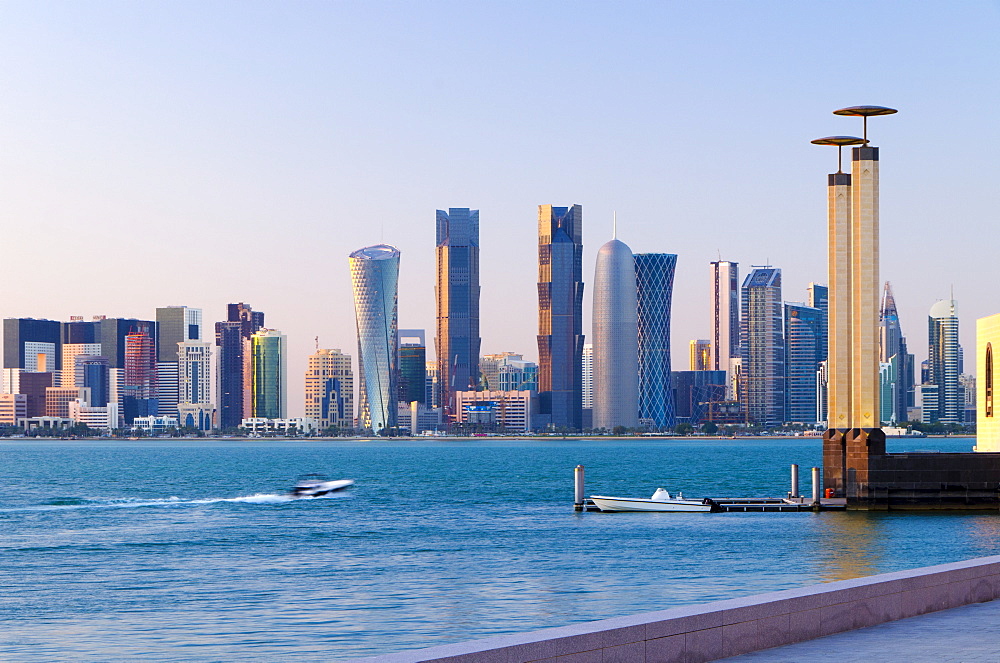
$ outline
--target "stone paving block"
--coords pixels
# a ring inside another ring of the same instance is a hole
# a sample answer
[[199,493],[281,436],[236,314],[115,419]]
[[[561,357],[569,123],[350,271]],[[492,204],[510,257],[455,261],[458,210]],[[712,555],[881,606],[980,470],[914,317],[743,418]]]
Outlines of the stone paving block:
[[823,607],[815,609],[797,612],[789,614],[789,637],[792,642],[814,639],[824,635],[821,624]]
[[723,626],[723,610],[714,610],[710,612],[703,612],[646,624],[645,633],[645,639],[652,639]]
[[723,654],[723,640],[722,627],[718,627],[692,632],[685,634],[685,663],[703,663],[721,658]]
[[[538,660],[534,660],[530,663],[602,663],[602,654],[601,650],[593,650],[585,652],[580,652],[563,656],[549,658]],[[519,661],[518,663],[528,663]]]
[[790,615],[786,614],[758,620],[758,645],[760,649],[782,646],[795,641],[791,639],[790,632]]
[[645,649],[645,642],[634,642],[626,644],[610,647],[606,647],[602,651],[601,663],[640,663],[646,660]]
[[662,638],[653,639],[645,641],[645,663],[684,663],[685,659],[685,635],[681,634]]

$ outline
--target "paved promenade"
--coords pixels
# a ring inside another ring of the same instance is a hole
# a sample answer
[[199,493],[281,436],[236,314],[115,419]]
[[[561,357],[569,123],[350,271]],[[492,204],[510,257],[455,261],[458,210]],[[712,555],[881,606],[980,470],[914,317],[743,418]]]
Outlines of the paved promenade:
[[799,643],[723,659],[727,663],[826,663],[870,663],[874,661],[904,661],[908,663],[941,662],[982,663],[1000,663],[1000,599],[985,603],[977,603],[824,637]]

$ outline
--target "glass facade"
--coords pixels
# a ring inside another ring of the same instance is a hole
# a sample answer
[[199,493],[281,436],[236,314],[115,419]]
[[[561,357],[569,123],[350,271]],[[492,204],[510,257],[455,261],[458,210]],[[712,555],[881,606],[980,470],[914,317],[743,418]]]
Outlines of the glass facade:
[[676,424],[674,393],[671,385],[670,332],[672,289],[677,258],[676,254],[656,253],[643,253],[634,255],[636,276],[637,296],[639,395],[639,418],[652,421],[657,428],[672,427]]
[[287,418],[286,357],[286,337],[278,330],[262,329],[251,335],[251,364],[252,396],[251,417],[268,418],[272,419]]
[[785,303],[784,308],[786,385],[785,421],[813,424],[820,420],[817,410],[817,374],[820,362],[824,361],[824,330],[825,316],[823,310],[795,303]]
[[479,356],[481,346],[479,312],[480,300],[479,265],[479,211],[466,208],[451,208],[447,211],[436,210],[436,245],[437,267],[436,300],[437,322],[436,350],[439,369],[440,400],[449,416],[454,417],[453,391],[475,390],[479,388]]
[[612,239],[601,247],[597,255],[594,284],[592,328],[593,352],[593,405],[592,424],[595,429],[612,429],[618,426],[633,428],[638,425],[638,358],[637,291],[635,262],[630,248],[618,239]]
[[756,268],[746,277],[741,292],[741,381],[743,406],[750,422],[765,425],[780,423],[784,420],[785,399],[785,362],[781,284],[781,269],[769,268]]
[[929,358],[928,363],[928,383],[938,387],[937,420],[943,423],[964,423],[964,395],[959,381],[961,357],[961,349],[959,345],[959,322],[956,312],[956,300],[942,300],[934,304],[930,310],[928,321]]
[[554,428],[580,429],[582,425],[582,359],[584,340],[582,329],[582,312],[584,285],[582,279],[582,208],[579,204],[571,207],[555,207],[551,205],[541,205],[538,212],[539,256],[538,298],[539,302],[539,328],[538,335],[540,420]]
[[397,424],[398,370],[397,362],[398,304],[398,276],[400,253],[395,247],[381,244],[361,249],[350,254],[349,260],[353,289],[358,340],[359,416],[359,427],[376,433],[395,428]]
[[260,311],[253,311],[251,307],[241,302],[227,305],[227,320],[215,324],[217,353],[217,383],[216,396],[218,407],[219,428],[223,429],[240,427],[243,418],[250,416],[250,354],[248,348],[251,335],[264,326],[264,313]]

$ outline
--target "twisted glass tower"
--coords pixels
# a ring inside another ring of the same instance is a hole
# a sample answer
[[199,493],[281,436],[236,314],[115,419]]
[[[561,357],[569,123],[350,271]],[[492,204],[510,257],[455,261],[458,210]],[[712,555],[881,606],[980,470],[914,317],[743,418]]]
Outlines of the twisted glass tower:
[[677,256],[673,254],[657,253],[644,253],[633,256],[636,274],[639,374],[639,418],[653,421],[655,427],[672,427],[675,423],[675,406],[673,392],[671,388],[670,327],[672,288]]
[[397,303],[399,252],[394,246],[380,244],[360,249],[350,254],[349,259],[354,297],[358,340],[359,388],[359,427],[377,432],[396,427],[397,373]]
[[618,426],[633,427],[638,426],[638,395],[637,298],[635,265],[632,253],[628,246],[615,238],[599,248],[596,264],[593,301],[593,427],[611,429]]

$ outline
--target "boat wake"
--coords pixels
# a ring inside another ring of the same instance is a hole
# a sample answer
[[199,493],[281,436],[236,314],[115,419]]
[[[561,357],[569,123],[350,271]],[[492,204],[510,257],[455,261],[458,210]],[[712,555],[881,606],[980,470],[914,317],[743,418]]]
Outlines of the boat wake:
[[129,508],[174,507],[223,503],[237,503],[270,505],[324,499],[335,499],[345,496],[332,494],[315,497],[297,497],[286,494],[272,494],[261,493],[247,496],[187,499],[175,496],[149,499],[141,498],[90,499],[71,497],[55,498],[43,504],[12,508],[0,508],[0,512],[55,511],[81,509],[118,509]]

